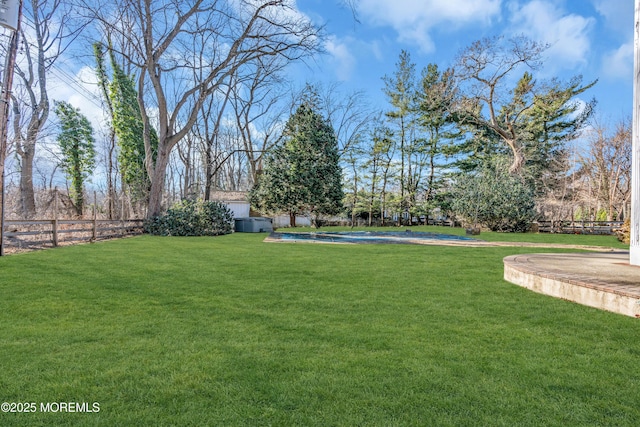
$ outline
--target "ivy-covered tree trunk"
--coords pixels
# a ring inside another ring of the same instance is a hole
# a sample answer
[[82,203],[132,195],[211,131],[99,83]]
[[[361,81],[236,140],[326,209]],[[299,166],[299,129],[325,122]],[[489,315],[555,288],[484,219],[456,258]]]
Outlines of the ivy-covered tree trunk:
[[108,116],[108,123],[109,131],[108,140],[109,144],[107,152],[107,191],[108,203],[107,214],[109,219],[114,219],[115,215],[115,209],[116,191],[114,183],[114,154],[116,147],[116,136],[113,124],[114,117],[113,104],[109,95],[109,81],[106,70],[104,56],[104,47],[101,43],[97,42],[93,44],[94,56],[96,60],[96,73],[98,80],[98,84]]
[[83,194],[84,182],[95,166],[95,156],[93,130],[89,120],[76,109],[66,102],[58,101],[55,104],[55,111],[60,121],[60,132],[57,138],[62,154],[61,164],[72,184],[72,196],[78,216],[82,216],[83,212],[84,198]]
[[79,156],[80,147],[79,146],[79,141],[74,141],[72,146],[73,152],[72,160],[73,164],[71,173],[74,178],[72,180],[74,201],[76,212],[79,217],[83,217],[84,199],[84,185],[82,178],[78,179],[78,177],[82,177],[83,173],[81,168],[81,164]]
[[[113,127],[119,148],[118,157],[123,184],[129,189],[133,205],[141,203],[146,203],[150,189],[150,181],[145,162],[144,126],[134,81],[132,77],[128,76],[117,62],[113,50],[109,50],[111,68],[113,72],[113,78],[109,88],[109,99],[112,106]],[[151,159],[155,158],[158,142],[158,136],[154,129],[150,129],[149,137],[151,153]]]

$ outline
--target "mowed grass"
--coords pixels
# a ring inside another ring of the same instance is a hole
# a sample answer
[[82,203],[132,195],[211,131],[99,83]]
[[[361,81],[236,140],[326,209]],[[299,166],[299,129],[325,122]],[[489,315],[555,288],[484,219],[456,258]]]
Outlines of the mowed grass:
[[[0,425],[157,425],[398,426],[449,425],[453,426],[602,425],[640,425],[640,321],[540,295],[504,281],[502,258],[510,254],[532,252],[526,248],[472,248],[400,245],[338,245],[263,243],[265,234],[236,234],[213,238],[168,238],[147,236],[63,248],[0,258],[0,402],[99,402],[99,413],[0,413]],[[566,243],[585,244],[585,236],[569,236]],[[615,244],[612,237],[593,240],[607,247]]]

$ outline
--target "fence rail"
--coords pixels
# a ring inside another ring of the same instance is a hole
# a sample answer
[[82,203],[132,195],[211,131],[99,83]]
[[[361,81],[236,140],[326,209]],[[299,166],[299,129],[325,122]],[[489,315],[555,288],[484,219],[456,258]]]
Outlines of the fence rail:
[[543,233],[583,234],[587,234],[610,235],[615,234],[615,230],[621,228],[624,222],[620,221],[579,221],[564,220],[560,221],[539,221],[534,224],[534,230]]
[[140,234],[143,234],[143,220],[139,219],[117,220],[65,220],[53,219],[51,220],[5,220],[4,229],[5,245],[6,249],[25,249],[41,247],[59,246],[64,243],[83,241],[89,242]]

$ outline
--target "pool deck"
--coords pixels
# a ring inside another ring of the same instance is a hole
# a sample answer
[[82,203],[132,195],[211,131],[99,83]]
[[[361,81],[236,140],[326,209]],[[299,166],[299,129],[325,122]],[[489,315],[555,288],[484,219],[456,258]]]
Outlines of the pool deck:
[[505,280],[537,292],[600,309],[638,318],[640,314],[640,266],[629,265],[629,253],[625,251],[611,251],[609,252],[583,253],[564,253],[526,254],[509,256],[504,259],[504,276]]

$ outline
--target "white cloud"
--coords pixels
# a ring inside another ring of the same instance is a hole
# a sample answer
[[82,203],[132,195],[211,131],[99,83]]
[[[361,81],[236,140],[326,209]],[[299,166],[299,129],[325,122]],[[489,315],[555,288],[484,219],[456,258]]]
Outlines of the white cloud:
[[391,27],[397,32],[399,41],[412,43],[418,45],[424,52],[432,52],[435,48],[434,43],[429,33],[433,28],[441,25],[454,26],[459,26],[471,24],[489,24],[494,17],[499,17],[501,0],[423,0],[419,2],[412,0],[360,0],[358,10],[360,16],[374,25]]
[[589,33],[595,23],[595,18],[585,17],[575,14],[567,14],[552,2],[541,0],[534,0],[524,5],[515,2],[508,5],[512,14],[510,19],[512,32],[525,35],[536,41],[549,43],[550,47],[546,52],[547,64],[552,64],[557,68],[573,68],[585,63],[590,50],[591,44],[589,38]]
[[633,43],[626,43],[616,49],[604,55],[602,69],[605,76],[615,79],[622,78],[631,81],[633,77],[633,66],[634,60]]
[[374,40],[370,45],[370,48],[371,52],[375,59],[379,60],[377,61],[381,61],[384,59],[384,55],[380,46],[378,42]]
[[69,103],[74,107],[80,109],[81,113],[87,117],[91,123],[94,130],[94,136],[97,137],[99,131],[103,128],[105,120],[104,115],[104,111],[100,103],[100,94],[98,88],[96,75],[91,67],[85,66],[80,69],[75,75],[63,71],[59,68],[55,68],[48,78],[48,88],[50,100],[64,101]]
[[594,6],[599,13],[605,18],[605,22],[607,27],[619,33],[626,35],[632,32],[634,17],[634,6],[632,1],[628,0],[593,0]]
[[592,0],[596,9],[604,18],[606,27],[618,34],[622,36],[621,40],[626,42],[620,45],[617,49],[613,49],[603,54],[602,63],[602,74],[606,77],[613,79],[624,79],[630,82],[633,78],[633,72],[634,54],[633,50],[634,44],[633,36],[634,14],[633,2],[626,0]]
[[333,65],[336,76],[340,81],[349,81],[356,65],[356,59],[350,51],[346,41],[344,41],[335,36],[330,36],[325,43],[325,49],[331,56],[331,64]]

